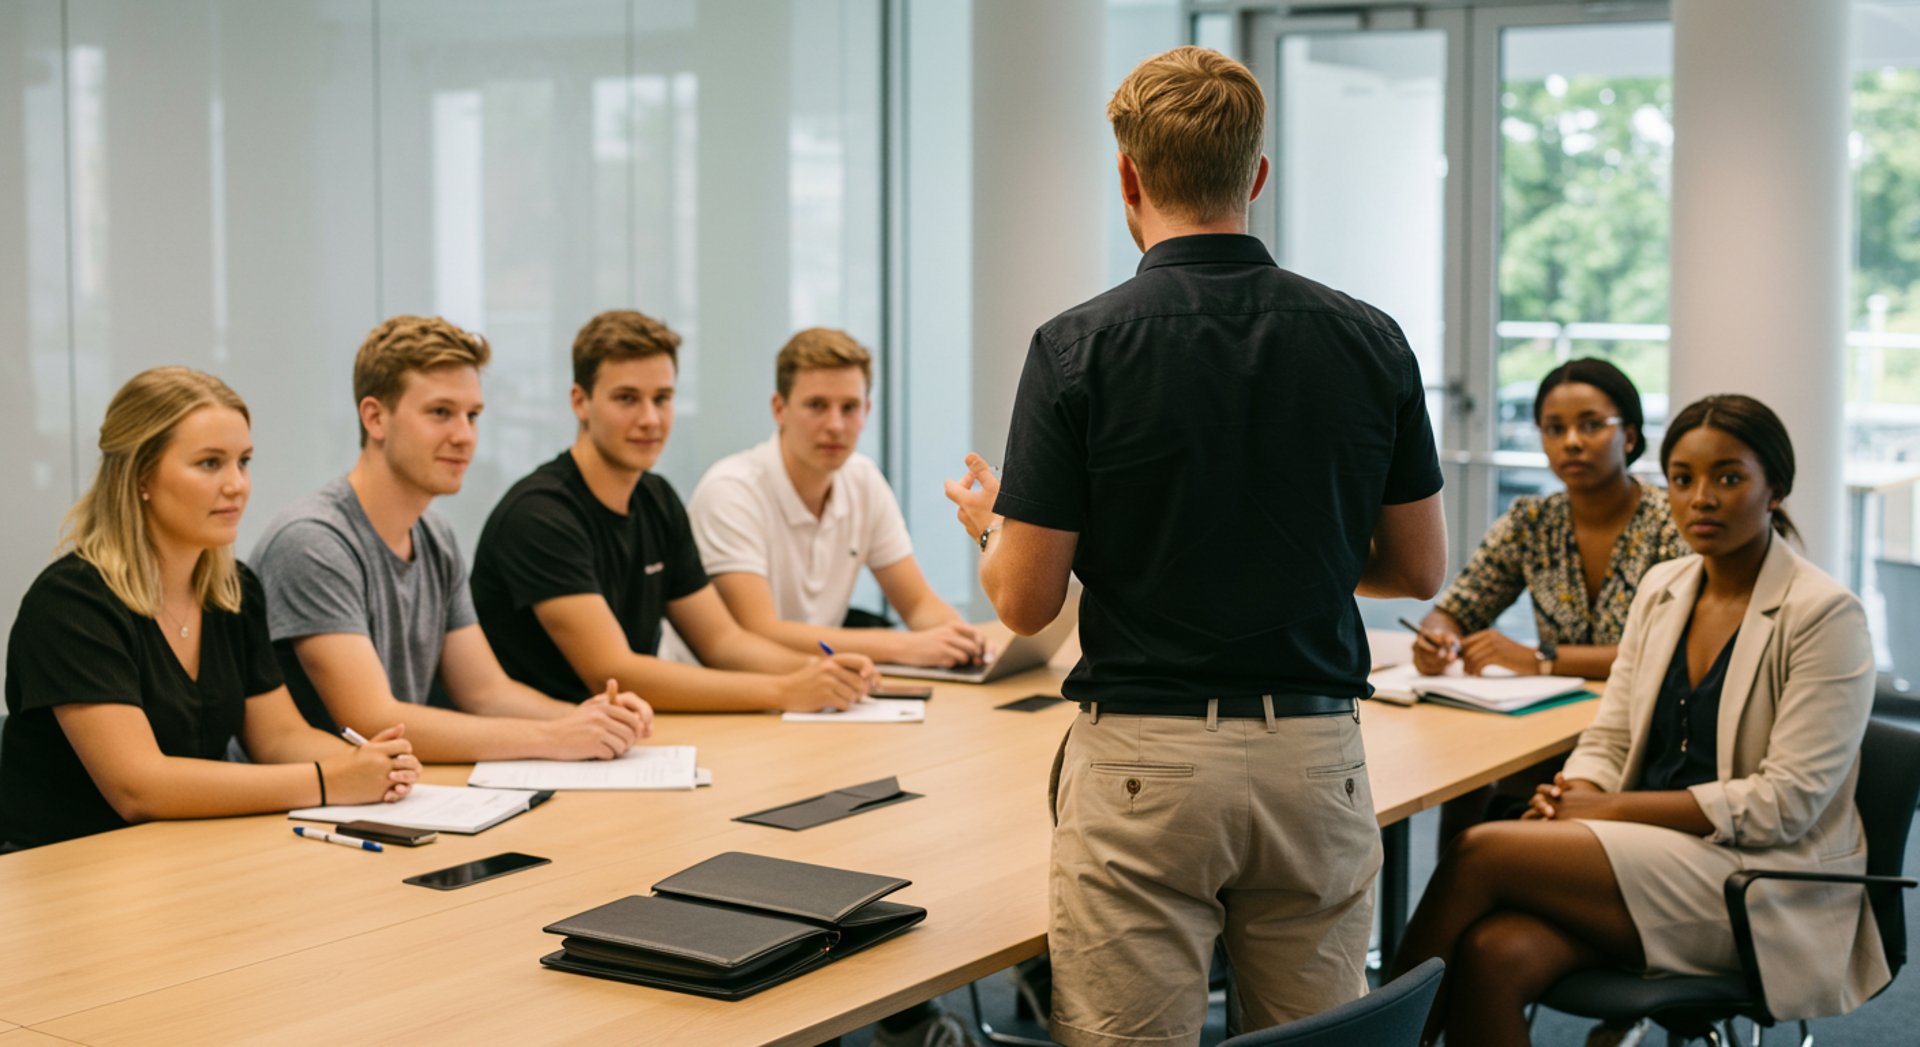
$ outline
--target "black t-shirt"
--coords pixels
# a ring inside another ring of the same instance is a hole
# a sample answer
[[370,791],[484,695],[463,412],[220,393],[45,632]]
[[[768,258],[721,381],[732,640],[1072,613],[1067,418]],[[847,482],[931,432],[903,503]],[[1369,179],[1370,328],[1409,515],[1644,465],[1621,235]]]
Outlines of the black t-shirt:
[[1080,622],[1083,656],[1064,685],[1065,696],[1077,701],[1236,697],[1285,692],[1364,696],[1370,659],[1354,595],[1383,505],[1417,501],[1440,491],[1442,482],[1417,363],[1392,319],[1372,307],[1276,266],[1260,242],[1250,236],[1215,234],[1167,239],[1146,252],[1135,278],[1043,325],[1032,341],[1015,402],[997,511],[1016,520],[1079,533],[1074,569],[1084,584]]
[[476,549],[471,577],[472,594],[481,625],[501,664],[512,677],[558,699],[580,702],[596,691],[579,677],[537,619],[534,605],[557,597],[590,593],[603,595],[635,653],[657,653],[666,603],[696,592],[707,584],[685,508],[667,481],[652,473],[642,474],[624,515],[609,510],[592,494],[570,452],[564,452],[515,484],[490,514]]
[[114,595],[94,566],[71,552],[43,570],[24,597],[10,636],[4,693],[9,713],[0,750],[0,840],[28,848],[127,826],[95,785],[54,715],[56,705],[106,702],[133,705],[144,710],[162,754],[177,757],[224,760],[228,742],[243,726],[247,698],[273,692],[283,681],[269,641],[264,591],[256,577],[242,564],[242,612],[235,614],[207,606],[202,615],[199,679],[189,678],[154,619],[135,614]]

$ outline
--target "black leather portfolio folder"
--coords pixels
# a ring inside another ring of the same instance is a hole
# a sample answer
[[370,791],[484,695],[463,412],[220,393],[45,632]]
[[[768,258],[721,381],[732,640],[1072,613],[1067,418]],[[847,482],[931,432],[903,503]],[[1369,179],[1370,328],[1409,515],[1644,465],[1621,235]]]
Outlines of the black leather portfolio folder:
[[795,831],[802,830],[893,804],[917,798],[923,795],[902,790],[894,776],[837,790],[777,807],[737,817],[735,821],[764,825]]
[[563,936],[562,948],[541,958],[541,964],[552,968],[728,1000],[743,998],[902,932],[925,918],[925,909],[879,900],[910,883],[906,880],[729,851],[655,883],[653,896],[629,896],[553,923],[543,930]]

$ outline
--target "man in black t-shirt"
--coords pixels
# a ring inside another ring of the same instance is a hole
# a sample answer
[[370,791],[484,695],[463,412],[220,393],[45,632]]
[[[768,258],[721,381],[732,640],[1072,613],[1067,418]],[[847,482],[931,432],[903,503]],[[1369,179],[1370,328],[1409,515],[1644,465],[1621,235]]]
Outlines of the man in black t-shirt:
[[1070,571],[1082,579],[1081,658],[1062,689],[1083,708],[1063,745],[1055,805],[1049,945],[1054,967],[1051,1034],[1066,1045],[1194,1041],[1204,1020],[1207,965],[1216,936],[1225,938],[1249,1030],[1317,1012],[1362,994],[1379,842],[1357,717],[1370,659],[1354,596],[1429,598],[1441,586],[1445,563],[1441,481],[1418,368],[1395,323],[1376,309],[1279,268],[1247,230],[1246,206],[1265,181],[1264,98],[1249,71],[1217,53],[1189,46],[1147,60],[1122,83],[1109,106],[1128,223],[1145,255],[1134,279],[1049,321],[1035,333],[1015,401],[1003,478],[969,454],[967,479],[947,484],[970,536],[982,545],[981,583],[1003,621],[1022,635],[1043,629],[1062,608]]
[[[875,674],[871,661],[862,655],[806,656],[747,631],[735,622],[704,573],[685,509],[667,481],[647,471],[657,462],[671,429],[679,336],[657,320],[627,309],[594,316],[578,333],[573,349],[572,407],[581,427],[573,446],[514,485],[490,514],[476,550],[471,585],[479,621],[510,676],[557,698],[574,698],[586,682],[616,679],[661,710],[814,710],[845,707],[864,693]],[[704,664],[692,667],[657,658],[663,614]]]
[[[451,527],[429,508],[434,498],[459,492],[476,447],[484,401],[480,374],[492,352],[484,338],[437,317],[403,315],[390,318],[371,330],[354,358],[353,387],[360,427],[360,453],[348,473],[285,508],[261,536],[251,559],[267,593],[269,628],[291,689],[309,720],[326,731],[348,726],[370,735],[378,725],[400,722],[420,758],[433,762],[613,758],[647,735],[652,710],[632,692],[608,692],[605,678],[559,702],[507,676],[475,620],[464,563]],[[436,680],[453,708],[427,704]]]

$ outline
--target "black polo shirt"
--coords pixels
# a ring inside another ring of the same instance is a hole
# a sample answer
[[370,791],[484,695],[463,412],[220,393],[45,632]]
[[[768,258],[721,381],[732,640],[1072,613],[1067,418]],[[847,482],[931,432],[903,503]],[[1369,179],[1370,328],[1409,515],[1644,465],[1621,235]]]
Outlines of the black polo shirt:
[[684,506],[666,480],[651,472],[643,474],[631,494],[626,514],[611,511],[594,496],[568,450],[516,483],[493,510],[478,541],[471,578],[473,601],[486,637],[508,675],[557,699],[579,702],[603,689],[581,679],[538,620],[533,606],[556,597],[592,593],[603,595],[634,652],[653,656],[658,650],[666,605],[708,585]]
[[1395,322],[1377,309],[1278,267],[1257,238],[1211,233],[1162,241],[1145,254],[1134,279],[1043,324],[1032,341],[1017,395],[996,511],[1012,519],[1080,534],[1073,568],[1084,584],[1080,623],[1083,654],[1063,688],[1071,701],[1238,697],[1283,692],[1362,697],[1370,660],[1354,594],[1383,505],[1417,502],[1443,486],[1417,364]]

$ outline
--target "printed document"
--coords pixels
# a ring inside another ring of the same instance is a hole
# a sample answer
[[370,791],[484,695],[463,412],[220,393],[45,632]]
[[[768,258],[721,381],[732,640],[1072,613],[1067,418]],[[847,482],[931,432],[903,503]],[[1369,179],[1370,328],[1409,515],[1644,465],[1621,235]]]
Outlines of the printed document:
[[692,790],[696,785],[695,746],[635,746],[616,759],[569,761],[533,759],[478,762],[469,776],[468,785],[492,788],[567,790]]

